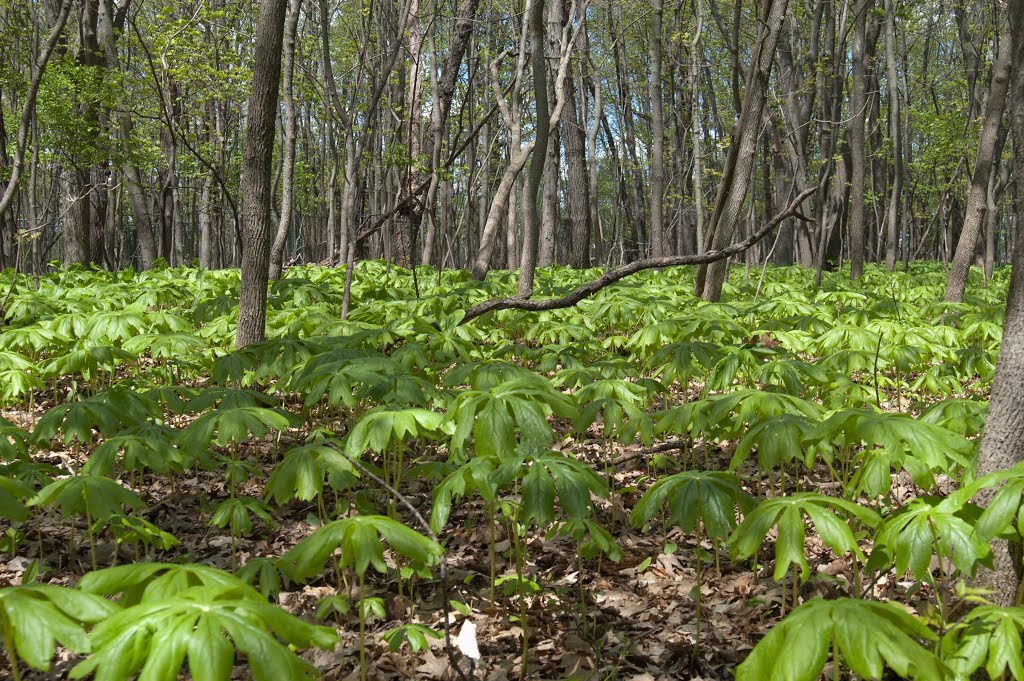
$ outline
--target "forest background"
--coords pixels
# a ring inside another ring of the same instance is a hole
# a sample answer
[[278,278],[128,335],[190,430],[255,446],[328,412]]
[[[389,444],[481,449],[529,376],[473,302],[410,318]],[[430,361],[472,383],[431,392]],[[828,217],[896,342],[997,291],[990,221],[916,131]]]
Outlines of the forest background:
[[[272,280],[283,262],[335,262],[364,258],[471,268],[480,277],[490,266],[517,269],[527,255],[539,265],[619,265],[644,257],[701,253],[753,232],[811,186],[819,189],[771,238],[745,253],[744,260],[825,268],[848,260],[856,277],[867,260],[893,265],[924,257],[953,265],[948,299],[961,299],[966,267],[980,261],[987,277],[1013,246],[1012,212],[997,210],[1010,200],[1012,162],[1004,117],[1010,59],[1005,6],[981,2],[676,2],[550,2],[522,5],[482,2],[274,3],[283,34],[266,64],[255,50],[258,13],[253,2],[54,2],[4,2],[0,165],[6,181],[0,230],[0,265],[39,268],[50,261],[148,269],[156,259],[211,268],[242,264],[244,139],[251,86],[266,78],[282,84],[269,135]],[[716,298],[721,267],[705,297]]]

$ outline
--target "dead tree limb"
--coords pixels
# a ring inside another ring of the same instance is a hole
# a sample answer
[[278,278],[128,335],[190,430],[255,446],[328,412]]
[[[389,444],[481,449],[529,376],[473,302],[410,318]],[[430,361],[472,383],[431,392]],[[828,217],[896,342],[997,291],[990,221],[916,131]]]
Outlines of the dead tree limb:
[[460,323],[465,323],[495,310],[514,309],[529,311],[544,311],[570,307],[610,285],[628,276],[644,270],[678,266],[707,264],[725,259],[748,249],[766,236],[784,220],[797,214],[802,203],[818,190],[817,186],[806,189],[796,196],[786,209],[776,215],[757,231],[744,240],[718,250],[699,255],[667,256],[641,259],[611,271],[577,288],[567,295],[560,298],[534,300],[521,297],[512,297],[486,300],[470,308]]

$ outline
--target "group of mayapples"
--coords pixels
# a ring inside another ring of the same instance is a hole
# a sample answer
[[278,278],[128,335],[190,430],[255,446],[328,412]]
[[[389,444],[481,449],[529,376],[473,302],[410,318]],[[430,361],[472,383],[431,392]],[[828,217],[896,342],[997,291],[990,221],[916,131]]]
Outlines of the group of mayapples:
[[[454,522],[480,525],[490,539],[490,596],[520,615],[524,661],[530,645],[526,601],[544,588],[530,571],[530,541],[557,535],[575,543],[581,567],[622,558],[604,517],[623,497],[604,468],[575,457],[573,442],[597,441],[608,456],[626,448],[680,452],[632,505],[629,521],[643,532],[677,527],[740,566],[762,570],[783,585],[783,618],[735,670],[736,679],[815,679],[825,670],[879,679],[886,672],[919,679],[967,678],[980,669],[994,678],[1024,679],[1020,656],[1024,609],[990,606],[962,583],[989,557],[992,537],[1020,538],[1024,467],[976,480],[972,470],[1000,337],[1008,270],[983,283],[976,272],[965,304],[941,303],[945,277],[939,265],[912,265],[909,274],[871,270],[859,283],[835,272],[815,291],[810,271],[770,268],[761,280],[734,272],[721,305],[694,300],[690,269],[640,273],[568,309],[539,313],[504,310],[463,324],[464,310],[483,299],[512,294],[515,275],[496,271],[482,284],[460,271],[406,271],[371,261],[358,264],[349,319],[340,318],[344,270],[297,266],[270,288],[267,342],[232,352],[239,273],[182,269],[111,273],[73,269],[34,279],[5,273],[0,348],[0,399],[9,418],[0,420],[0,516],[9,521],[0,548],[13,556],[42,556],[44,535],[93,567],[71,587],[47,583],[40,559],[30,563],[20,585],[0,589],[0,630],[14,679],[27,667],[48,670],[59,644],[79,656],[69,677],[176,679],[184,668],[198,681],[227,680],[240,660],[256,680],[304,679],[317,673],[298,651],[337,644],[338,628],[312,624],[272,603],[283,583],[337,586],[316,611],[342,628],[358,626],[363,674],[367,621],[385,610],[369,587],[384,574],[411,598],[436,588]],[[173,535],[147,519],[145,493],[156,479],[171,502],[191,493],[183,481],[201,474],[218,478],[224,495],[201,521],[230,532],[233,572],[190,561]],[[311,508],[306,536],[281,555],[240,559],[233,540],[273,526],[279,508],[298,504]],[[842,599],[800,601],[800,587],[811,575],[804,541],[812,536],[850,565]],[[886,573],[913,580],[934,606],[915,611],[877,598],[872,586]],[[421,651],[440,631],[409,621],[384,635],[390,647]],[[536,296],[560,295],[598,271],[541,270]],[[414,483],[434,489],[429,520],[415,518],[402,492]],[[495,526],[505,535],[512,574],[495,574]],[[732,455],[727,470],[708,470],[708,447]],[[959,619],[949,614],[957,598],[982,602]],[[999,490],[983,512],[971,499],[992,486]],[[894,480],[916,489],[909,501],[892,493]],[[120,548],[99,564],[98,539]],[[472,606],[452,599],[451,607],[467,616]],[[831,482],[809,486],[809,470]]]

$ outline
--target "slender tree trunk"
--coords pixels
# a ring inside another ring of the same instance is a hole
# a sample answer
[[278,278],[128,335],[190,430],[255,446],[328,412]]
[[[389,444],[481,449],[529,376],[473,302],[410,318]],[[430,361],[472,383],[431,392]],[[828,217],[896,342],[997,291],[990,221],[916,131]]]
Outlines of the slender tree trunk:
[[867,64],[871,60],[866,48],[866,27],[867,15],[873,4],[873,0],[857,0],[854,9],[854,21],[852,89],[850,103],[850,143],[852,159],[849,225],[850,279],[858,279],[863,273],[866,228],[865,211],[865,180],[866,176],[865,125],[867,102]]
[[292,216],[296,146],[296,114],[293,90],[295,51],[295,43],[302,0],[290,0],[285,26],[284,46],[282,70],[282,93],[284,109],[284,136],[282,168],[281,202],[280,217],[270,252],[269,275],[270,281],[277,281],[282,273],[285,247]]
[[703,62],[703,50],[701,43],[704,16],[702,0],[695,0],[696,27],[690,49],[690,81],[692,105],[691,122],[691,134],[693,145],[693,168],[692,172],[694,192],[695,232],[697,254],[705,253],[704,200],[703,175],[703,151],[701,111],[700,81]]
[[9,178],[0,197],[0,216],[5,214],[13,201],[21,174],[23,170],[26,150],[35,114],[36,100],[43,76],[52,55],[60,40],[75,0],[62,0],[56,19],[45,44],[37,57],[31,72],[28,89],[25,95],[16,135],[15,150],[11,165]]
[[949,272],[945,296],[945,301],[958,302],[963,300],[969,269],[974,260],[975,251],[986,213],[988,186],[999,138],[999,129],[1008,92],[1013,48],[1010,37],[1010,21],[1006,20],[1000,36],[996,57],[992,67],[992,79],[979,138],[974,169],[972,176],[963,225]]
[[895,270],[900,226],[903,174],[903,165],[902,122],[900,118],[900,100],[896,60],[896,39],[893,0],[884,0],[885,20],[885,45],[887,68],[886,76],[887,84],[887,97],[891,147],[893,151],[893,177],[886,217],[885,265],[889,271]]
[[[405,116],[401,123],[401,137],[405,142],[409,160],[407,168],[403,170],[403,197],[411,195],[419,174],[413,171],[413,165],[419,162],[422,151],[421,119],[422,115],[422,93],[423,89],[421,56],[423,39],[422,27],[420,21],[420,11],[419,0],[410,0],[408,6],[408,18],[406,22],[409,37],[407,57],[408,61],[408,69],[406,85]],[[414,215],[415,210],[401,211],[394,221],[393,243],[395,263],[403,267],[412,267],[414,243],[421,213]]]
[[[556,239],[560,220],[559,191],[561,147],[565,133],[571,131],[571,125],[565,122],[564,110],[563,119],[551,129],[547,146],[542,182],[542,192],[538,255],[537,263],[540,268],[552,265],[556,259]],[[563,15],[565,7],[562,0],[555,0],[550,3],[548,11],[547,48],[549,54],[559,53],[561,47],[558,42],[564,21]],[[549,102],[554,101],[555,97],[553,79],[547,79],[547,96]]]
[[[126,157],[122,163],[120,169],[125,181],[138,241],[141,269],[149,269],[157,257],[157,245],[154,238],[152,220],[146,196],[144,179],[141,170]],[[114,29],[113,10],[110,0],[104,0],[101,7],[100,20],[103,27],[102,33],[105,39],[104,50],[107,66],[112,71],[120,71],[120,61],[114,38],[115,33]],[[129,113],[125,110],[119,110],[115,114],[121,139],[127,144],[131,143],[134,131],[134,123]]]
[[[766,0],[762,5],[757,39],[753,48],[753,57],[747,74],[745,94],[738,123],[730,144],[714,210],[711,216],[705,248],[717,251],[726,247],[733,239],[740,217],[745,197],[754,169],[769,80],[780,30],[787,10],[788,0]],[[706,301],[718,301],[728,268],[727,261],[721,260],[698,270],[697,290]]]
[[527,298],[532,295],[538,245],[539,221],[537,200],[545,163],[550,127],[550,110],[548,98],[544,41],[544,0],[531,0],[529,18],[531,65],[533,80],[536,117],[535,141],[524,193],[524,218],[522,251],[517,292],[520,297]]
[[652,257],[661,257],[667,254],[665,239],[664,210],[665,176],[665,165],[664,142],[665,129],[663,105],[662,70],[662,29],[664,0],[654,0],[652,11],[650,54],[651,66],[649,89],[652,110],[651,115],[650,206],[650,222],[649,229]]
[[271,179],[276,114],[281,67],[282,46],[287,0],[261,0],[257,29],[252,87],[248,105],[248,122],[245,140],[242,183],[243,207],[243,238],[242,271],[236,339],[236,348],[265,340],[266,310],[270,240]]

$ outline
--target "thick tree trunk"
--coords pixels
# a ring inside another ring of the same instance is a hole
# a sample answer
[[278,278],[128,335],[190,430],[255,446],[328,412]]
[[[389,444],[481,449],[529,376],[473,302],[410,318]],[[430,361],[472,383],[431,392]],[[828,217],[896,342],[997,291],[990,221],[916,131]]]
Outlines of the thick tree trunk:
[[984,221],[987,208],[987,198],[989,183],[999,139],[999,130],[1009,86],[1012,52],[1010,33],[1010,20],[1007,18],[1000,36],[996,57],[992,67],[992,79],[979,138],[976,159],[969,192],[963,225],[949,272],[944,300],[951,302],[963,301],[969,269],[974,260],[975,251]]
[[89,171],[68,168],[63,171],[62,181],[65,203],[63,226],[63,265],[68,266],[74,264],[86,264],[91,262],[89,247],[90,210],[89,185]]
[[569,265],[576,268],[585,268],[590,266],[590,256],[591,240],[590,189],[587,165],[585,136],[579,112],[576,82],[570,73],[566,80],[566,93],[565,106],[562,112],[561,138],[564,143],[566,166],[566,204],[568,221],[570,226],[569,245]]
[[248,122],[244,150],[242,188],[243,202],[243,239],[242,270],[236,338],[236,348],[265,340],[266,308],[270,240],[271,175],[285,13],[288,0],[261,0],[256,38],[253,80],[248,106]]
[[[1024,410],[1021,403],[1021,387],[1024,383],[1024,248],[1019,247],[1024,225],[1024,174],[1015,173],[1016,189],[1016,238],[1018,246],[1013,252],[1013,265],[1002,340],[979,456],[979,475],[1008,468],[1024,459]],[[1011,116],[1015,139],[1014,154],[1017,169],[1024,168],[1024,50],[1024,0],[1009,0],[1007,14],[1012,44],[1012,79]],[[1022,576],[1020,544],[1009,545],[1005,540],[995,540],[992,544],[994,556],[994,571],[983,570],[978,579],[979,584],[993,591],[989,598],[1004,606],[1019,604],[1018,591]]]
[[[1021,405],[1021,387],[1024,383],[1024,248],[1019,247],[1024,225],[1024,174],[1015,173],[1016,189],[1016,240],[1018,245],[1013,254],[1013,265],[1002,340],[979,456],[978,474],[982,475],[997,470],[1007,469],[1024,459],[1024,410]],[[1009,0],[1007,18],[1012,46],[1012,94],[1010,102],[1013,131],[1015,137],[1014,158],[1017,169],[1024,168],[1024,50],[1024,0]],[[992,590],[991,599],[1004,606],[1019,604],[1018,592],[1022,575],[1020,546],[997,540],[992,543],[995,570],[982,572],[979,576],[980,585]]]

